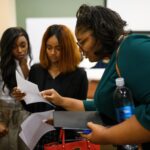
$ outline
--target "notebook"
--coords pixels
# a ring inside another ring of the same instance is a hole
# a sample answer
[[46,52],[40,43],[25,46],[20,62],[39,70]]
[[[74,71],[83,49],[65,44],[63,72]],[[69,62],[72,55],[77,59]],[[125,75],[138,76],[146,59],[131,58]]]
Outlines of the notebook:
[[88,129],[87,126],[87,122],[92,122],[94,123],[103,125],[102,119],[101,118],[98,112],[94,111],[54,111],[53,115],[54,127],[62,128],[67,129],[78,129],[76,130],[83,129]]

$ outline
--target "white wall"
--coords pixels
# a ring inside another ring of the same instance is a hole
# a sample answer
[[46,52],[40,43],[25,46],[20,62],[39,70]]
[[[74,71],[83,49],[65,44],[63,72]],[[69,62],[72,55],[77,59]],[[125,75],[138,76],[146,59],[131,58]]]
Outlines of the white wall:
[[[26,28],[29,35],[30,40],[32,49],[33,56],[33,60],[32,64],[39,62],[39,56],[41,44],[41,42],[43,35],[47,28],[49,26],[53,24],[63,24],[70,28],[70,29],[72,32],[74,34],[76,19],[75,17],[56,17],[54,18],[27,18],[26,21]],[[96,64],[88,61],[88,59],[84,59],[84,61],[82,61],[80,65],[81,67],[90,68]]]
[[39,62],[39,56],[41,44],[42,38],[44,33],[49,26],[53,24],[64,24],[68,26],[72,31],[74,34],[74,30],[75,18],[27,18],[26,21],[26,29],[29,35],[30,40],[32,48],[33,56],[33,63],[38,62]]
[[9,27],[14,26],[16,26],[16,9],[15,0],[0,0],[0,39],[4,31],[5,30]]
[[107,7],[112,9],[118,12],[123,19],[127,21],[128,27],[127,25],[127,29],[129,29],[137,31],[150,31],[150,0],[107,0]]

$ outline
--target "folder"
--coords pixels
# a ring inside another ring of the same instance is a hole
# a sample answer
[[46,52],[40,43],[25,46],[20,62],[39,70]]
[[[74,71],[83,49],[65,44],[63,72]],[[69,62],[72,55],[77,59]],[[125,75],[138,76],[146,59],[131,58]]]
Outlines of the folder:
[[104,125],[100,116],[98,112],[94,111],[54,111],[53,115],[54,127],[56,127],[66,129],[88,129],[87,126],[87,122],[92,122],[97,124]]

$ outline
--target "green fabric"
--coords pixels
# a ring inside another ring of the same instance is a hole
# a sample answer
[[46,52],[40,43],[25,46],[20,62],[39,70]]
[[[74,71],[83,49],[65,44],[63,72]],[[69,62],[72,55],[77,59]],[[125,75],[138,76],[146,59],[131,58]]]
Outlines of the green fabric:
[[88,101],[90,100],[85,100],[83,101],[84,105],[86,111],[95,111],[96,109],[95,104],[93,100],[91,101],[92,100]]
[[[120,47],[118,61],[118,65],[121,72],[122,77],[124,77],[126,86],[132,91],[133,97],[136,104],[135,114],[140,123],[146,128],[150,130],[150,37],[149,37],[145,35],[130,35],[122,42]],[[113,93],[115,89],[115,80],[118,76],[115,69],[116,57],[116,53],[115,51],[103,75],[95,93],[94,99],[95,105],[98,111],[111,118],[116,121],[115,109],[114,111],[113,100]],[[91,104],[84,103],[86,109]]]

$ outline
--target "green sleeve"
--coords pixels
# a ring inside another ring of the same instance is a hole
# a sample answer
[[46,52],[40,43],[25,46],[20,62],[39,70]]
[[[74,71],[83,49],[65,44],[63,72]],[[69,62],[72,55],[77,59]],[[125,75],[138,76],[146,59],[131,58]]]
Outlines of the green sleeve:
[[83,102],[85,110],[88,111],[95,111],[96,109],[93,99],[92,101],[90,100],[91,101],[88,100],[84,100]]
[[124,41],[119,52],[119,55],[118,64],[122,75],[125,79],[125,83],[127,87],[129,87],[132,92],[134,101],[136,106],[135,110],[135,114],[138,120],[141,124],[144,127],[150,130],[150,39],[148,36],[140,35],[133,35],[135,36],[131,36]]
[[142,126],[149,130],[150,130],[150,104],[144,104],[142,105],[141,105],[137,107],[136,106],[135,114],[137,119],[141,124]]

